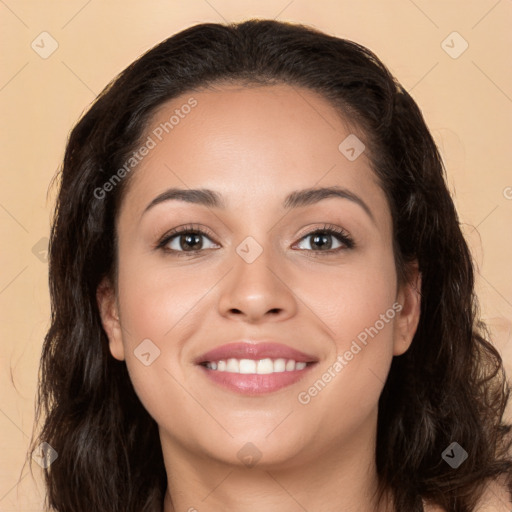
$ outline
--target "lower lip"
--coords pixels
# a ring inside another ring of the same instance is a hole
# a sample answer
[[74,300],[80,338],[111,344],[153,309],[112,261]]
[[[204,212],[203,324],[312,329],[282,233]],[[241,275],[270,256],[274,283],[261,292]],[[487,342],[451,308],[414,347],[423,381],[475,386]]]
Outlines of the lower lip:
[[273,392],[296,383],[309,373],[311,369],[316,363],[309,364],[302,370],[298,370],[270,373],[272,374],[242,374],[230,372],[211,370],[202,365],[198,366],[204,372],[209,379],[222,386],[238,393],[249,395],[258,395]]

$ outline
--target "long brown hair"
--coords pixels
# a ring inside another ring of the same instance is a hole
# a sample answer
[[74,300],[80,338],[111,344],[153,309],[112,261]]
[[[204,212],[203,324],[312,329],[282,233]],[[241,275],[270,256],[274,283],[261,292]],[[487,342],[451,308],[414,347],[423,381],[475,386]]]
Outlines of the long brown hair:
[[[45,471],[48,505],[61,512],[161,512],[167,483],[157,426],[135,394],[125,364],[111,357],[96,302],[96,289],[104,275],[115,279],[116,251],[115,219],[129,175],[107,195],[94,193],[108,181],[140,143],[152,115],[163,103],[193,89],[229,80],[247,85],[281,83],[305,87],[319,93],[364,133],[372,167],[387,197],[392,212],[395,260],[400,281],[406,280],[406,263],[417,259],[422,276],[420,322],[409,351],[395,358],[379,401],[376,461],[381,491],[391,491],[398,512],[422,511],[422,498],[453,512],[471,512],[487,481],[505,473],[511,486],[510,426],[502,422],[509,391],[501,359],[480,319],[474,289],[474,268],[445,179],[445,171],[438,150],[416,103],[373,53],[357,43],[328,35],[303,25],[267,20],[251,20],[235,24],[198,24],[167,39],[136,60],[105,88],[70,134],[59,179],[59,192],[52,226],[49,253],[49,279],[52,311],[51,325],[43,344],[37,400],[36,423],[44,412],[44,424],[31,449],[46,441],[59,455]],[[443,460],[442,453],[455,441],[468,452],[467,460],[455,470]]]

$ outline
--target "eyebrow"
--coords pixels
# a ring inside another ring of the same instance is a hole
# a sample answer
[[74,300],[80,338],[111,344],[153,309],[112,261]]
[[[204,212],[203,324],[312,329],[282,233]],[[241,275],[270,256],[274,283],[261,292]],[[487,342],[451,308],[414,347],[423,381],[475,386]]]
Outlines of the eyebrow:
[[[287,195],[283,203],[282,207],[288,210],[311,205],[326,199],[335,197],[349,200],[360,206],[375,223],[375,218],[369,207],[359,196],[347,189],[336,186],[331,187],[312,188],[294,191]],[[223,197],[219,193],[209,189],[189,189],[171,188],[156,196],[147,206],[141,216],[142,216],[149,210],[157,205],[170,200],[176,200],[205,206],[211,208],[226,209],[226,204]]]

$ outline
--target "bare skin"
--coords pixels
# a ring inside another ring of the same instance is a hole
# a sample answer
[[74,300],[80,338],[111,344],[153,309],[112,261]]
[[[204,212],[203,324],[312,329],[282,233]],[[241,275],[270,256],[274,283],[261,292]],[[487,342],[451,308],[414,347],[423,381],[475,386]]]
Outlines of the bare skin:
[[[383,190],[379,187],[365,152],[352,162],[337,147],[353,131],[326,100],[310,91],[282,85],[253,88],[230,86],[188,93],[168,103],[156,113],[147,135],[192,96],[198,103],[149,153],[134,172],[117,220],[119,267],[117,287],[105,280],[98,290],[98,301],[113,357],[125,361],[138,397],[158,424],[168,481],[164,512],[247,512],[257,510],[288,512],[311,510],[319,512],[393,511],[390,498],[376,505],[373,495],[376,487],[375,449],[378,401],[393,358],[408,350],[419,322],[421,276],[414,266],[412,281],[398,287],[392,244],[392,218]],[[297,383],[257,397],[237,393],[211,382],[192,360],[216,346],[242,339],[271,339],[315,356],[319,362]],[[143,212],[153,199],[171,187],[214,190],[224,198],[225,209],[175,200],[164,201]],[[294,190],[335,186],[350,191],[368,207],[348,198],[331,197],[287,211],[281,203]],[[206,231],[200,251],[194,255],[178,235],[165,246],[176,253],[153,248],[171,228],[190,225]],[[329,251],[315,245],[312,233],[327,225],[345,230],[356,244],[351,248],[331,234]],[[146,338],[159,348],[161,354],[147,367],[133,352]],[[250,264],[235,250],[250,236],[264,251]],[[353,357],[343,357],[366,328],[383,325]],[[237,453],[250,442],[257,463],[249,468]],[[330,369],[331,380],[316,394],[307,392]],[[331,368],[339,355],[348,363],[338,372]]]

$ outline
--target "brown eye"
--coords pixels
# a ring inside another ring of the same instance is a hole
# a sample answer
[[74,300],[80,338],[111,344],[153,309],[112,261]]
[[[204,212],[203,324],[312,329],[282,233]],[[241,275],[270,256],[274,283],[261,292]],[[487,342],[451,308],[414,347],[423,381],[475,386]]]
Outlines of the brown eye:
[[205,242],[207,239],[214,248],[218,245],[211,241],[210,237],[207,233],[200,229],[189,227],[183,227],[185,228],[173,230],[165,235],[162,240],[158,243],[157,248],[169,253],[173,253],[180,256],[183,255],[196,253],[205,249],[210,249]]
[[205,233],[200,232],[184,231],[167,238],[164,245],[167,248],[172,251],[187,252],[195,252],[206,248],[203,239],[208,239]]
[[201,237],[202,235],[198,233],[188,233],[179,235],[178,240],[178,246],[184,250],[190,249],[193,250],[198,250],[202,248],[202,242]]
[[336,251],[343,248],[348,249],[353,248],[355,244],[345,231],[338,228],[330,228],[326,229],[318,229],[304,236],[301,240],[310,240],[309,247],[304,248],[314,251],[321,252]]

